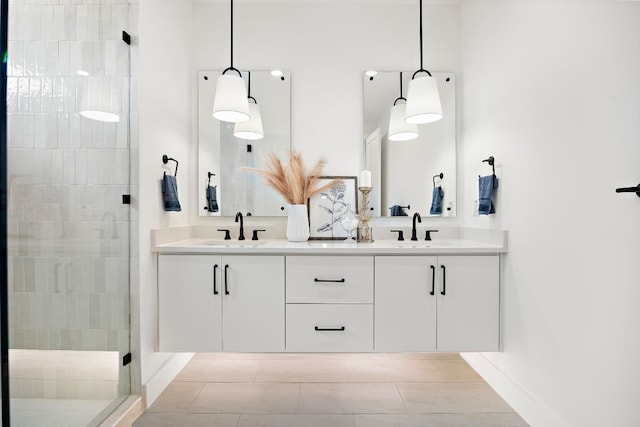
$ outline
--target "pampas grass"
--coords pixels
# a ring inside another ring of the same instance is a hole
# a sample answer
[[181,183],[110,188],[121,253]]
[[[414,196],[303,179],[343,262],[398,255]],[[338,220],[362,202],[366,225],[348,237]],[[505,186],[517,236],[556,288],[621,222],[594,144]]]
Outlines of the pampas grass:
[[314,195],[327,190],[331,188],[341,181],[338,177],[323,185],[319,185],[321,172],[327,161],[319,160],[312,169],[308,171],[305,169],[302,157],[300,153],[296,151],[289,151],[289,164],[283,164],[278,156],[274,152],[270,153],[268,159],[265,169],[246,168],[247,171],[256,173],[262,175],[266,184],[282,195],[286,202],[290,204],[306,204],[308,199]]

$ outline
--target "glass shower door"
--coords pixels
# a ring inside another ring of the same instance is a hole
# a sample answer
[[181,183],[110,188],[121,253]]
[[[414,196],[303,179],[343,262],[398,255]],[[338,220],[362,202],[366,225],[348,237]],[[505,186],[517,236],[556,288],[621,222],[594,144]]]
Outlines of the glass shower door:
[[[122,32],[129,27],[129,4],[125,1],[94,1],[89,4],[70,4],[66,1],[13,0],[9,5],[8,118],[8,235],[11,416],[13,426],[98,425],[130,392],[130,367],[125,365],[130,344],[129,306],[130,226],[129,205],[123,203],[123,195],[129,194],[129,114],[130,70],[129,45],[123,41]],[[110,113],[106,118],[97,112]]]

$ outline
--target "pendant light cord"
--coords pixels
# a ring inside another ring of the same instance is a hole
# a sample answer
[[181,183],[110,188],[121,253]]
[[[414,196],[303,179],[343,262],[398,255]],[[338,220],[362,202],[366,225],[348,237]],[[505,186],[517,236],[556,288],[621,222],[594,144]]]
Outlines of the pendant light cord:
[[242,75],[240,71],[233,66],[233,26],[234,19],[233,18],[233,0],[230,0],[231,8],[230,16],[231,20],[230,24],[230,67],[226,68],[222,73],[223,76],[227,71],[233,71],[237,72],[240,77],[242,77]]
[[420,55],[420,69],[413,74],[412,79],[414,79],[416,75],[421,72],[426,72],[431,78],[431,73],[427,70],[423,68],[423,27],[422,22],[423,8],[423,4],[422,0],[419,0],[419,33]]
[[393,105],[395,106],[398,101],[401,100],[407,101],[406,98],[403,97],[403,80],[402,76],[403,72],[400,72],[400,97],[396,98]]
[[248,78],[247,81],[248,92],[247,90],[248,95],[248,99],[253,100],[255,104],[257,104],[257,100],[253,97],[251,95],[251,91],[250,93],[251,87],[251,72],[249,71],[247,71]]

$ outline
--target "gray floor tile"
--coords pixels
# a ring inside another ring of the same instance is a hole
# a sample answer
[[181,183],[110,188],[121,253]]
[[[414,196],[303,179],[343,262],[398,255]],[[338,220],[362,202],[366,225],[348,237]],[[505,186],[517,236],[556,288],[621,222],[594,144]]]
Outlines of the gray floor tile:
[[204,383],[190,382],[172,382],[163,393],[159,396],[151,407],[146,410],[150,412],[187,412],[204,386]]
[[407,412],[395,384],[375,383],[377,384],[367,383],[356,384],[348,383],[321,383],[313,384],[301,384],[300,401],[300,413],[348,413],[352,414],[359,413],[396,413]]
[[199,358],[189,362],[177,376],[175,381],[225,382],[253,382],[255,378],[261,360],[249,359],[241,359]]
[[245,414],[240,417],[238,427],[355,427],[354,415],[311,414]]
[[257,382],[347,382],[347,369],[344,360],[336,359],[313,359],[309,360],[301,359],[294,359],[290,360],[261,360],[255,380]]
[[454,383],[402,383],[397,385],[409,413],[472,413],[495,412],[514,412],[486,383]]
[[236,427],[240,416],[238,415],[204,414],[150,413],[144,413],[133,423],[133,427],[224,427]]
[[240,414],[263,413],[298,413],[298,404],[300,393],[300,384],[254,383],[206,383],[190,408],[191,413],[221,413]]

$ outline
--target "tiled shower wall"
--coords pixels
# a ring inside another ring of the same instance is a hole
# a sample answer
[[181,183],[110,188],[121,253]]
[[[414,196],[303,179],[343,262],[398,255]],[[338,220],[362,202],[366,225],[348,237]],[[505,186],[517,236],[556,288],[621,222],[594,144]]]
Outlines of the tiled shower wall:
[[[121,40],[121,32],[130,28],[130,5],[124,0],[75,1],[71,0],[13,0],[9,7],[8,117],[9,253],[10,277],[10,346],[15,349],[120,350],[129,348],[130,291],[129,286],[129,207],[121,204],[121,194],[129,194],[130,158],[129,115],[130,71],[129,47]],[[119,123],[106,123],[89,120],[79,115],[79,107],[86,94],[118,109],[121,118]],[[76,73],[79,68],[89,68],[90,77],[81,77]]]

